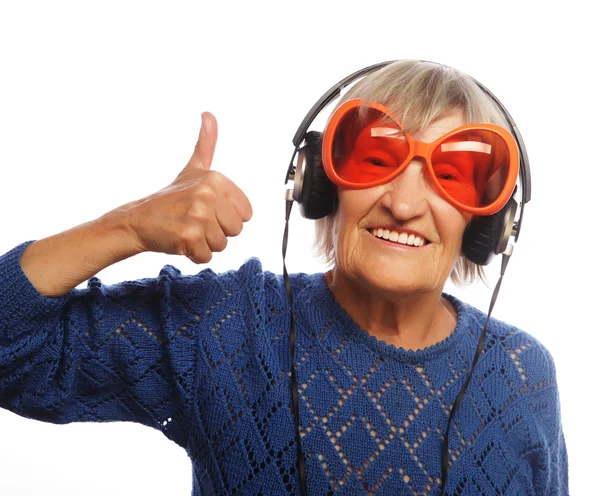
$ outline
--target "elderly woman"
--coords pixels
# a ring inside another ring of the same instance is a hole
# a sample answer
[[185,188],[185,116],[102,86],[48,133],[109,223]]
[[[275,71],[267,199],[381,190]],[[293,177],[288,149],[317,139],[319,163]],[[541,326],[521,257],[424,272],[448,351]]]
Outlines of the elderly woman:
[[[196,263],[207,263],[253,215],[246,195],[226,177],[210,169],[217,137],[216,118],[205,112],[198,142],[190,161],[171,184],[153,195],[124,205],[95,220],[49,238],[21,244],[0,257],[0,406],[20,415],[55,423],[82,421],[134,421],[157,429],[187,451],[193,464],[193,495],[378,494],[567,494],[567,463],[553,360],[547,350],[529,334],[485,314],[443,291],[446,280],[471,281],[482,275],[482,267],[495,252],[472,245],[485,228],[495,232],[513,221],[505,218],[517,178],[519,152],[509,122],[490,94],[469,77],[451,68],[427,62],[401,61],[367,73],[339,102],[322,137],[302,134],[304,163],[298,166],[294,196],[308,217],[317,218],[317,247],[334,268],[324,274],[280,276],[262,270],[259,260],[251,258],[237,270],[215,275],[209,268],[191,276],[166,265],[157,278],[105,286],[94,275],[111,264],[146,251],[185,255]],[[87,289],[74,288],[89,278]]]

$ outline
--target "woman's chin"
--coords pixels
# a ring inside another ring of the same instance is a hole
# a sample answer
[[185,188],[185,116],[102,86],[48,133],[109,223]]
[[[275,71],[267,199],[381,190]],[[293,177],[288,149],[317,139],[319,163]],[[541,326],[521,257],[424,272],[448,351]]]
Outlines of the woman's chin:
[[419,294],[429,293],[435,290],[435,285],[429,281],[415,276],[415,274],[404,274],[400,273],[392,274],[380,273],[384,275],[377,277],[370,276],[363,279],[363,285],[371,292],[392,295],[396,297],[401,296],[413,296]]
[[393,297],[412,296],[434,292],[443,286],[443,281],[434,280],[431,276],[416,268],[399,266],[391,267],[387,264],[374,262],[366,264],[348,272],[351,284],[357,292],[389,298]]

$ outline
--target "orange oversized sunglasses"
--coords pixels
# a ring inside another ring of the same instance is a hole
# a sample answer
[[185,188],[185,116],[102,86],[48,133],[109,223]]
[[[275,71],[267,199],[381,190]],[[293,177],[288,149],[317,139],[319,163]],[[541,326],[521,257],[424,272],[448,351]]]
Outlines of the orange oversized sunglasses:
[[425,159],[427,175],[436,192],[457,208],[475,215],[491,215],[499,211],[511,197],[517,180],[519,157],[516,141],[510,132],[498,125],[486,123],[464,125],[448,133],[431,143],[417,141],[404,131],[401,124],[386,107],[376,102],[367,103],[359,99],[353,99],[344,103],[334,112],[324,132],[322,149],[323,163],[327,175],[334,184],[348,189],[364,189],[387,183],[399,175],[414,158]]

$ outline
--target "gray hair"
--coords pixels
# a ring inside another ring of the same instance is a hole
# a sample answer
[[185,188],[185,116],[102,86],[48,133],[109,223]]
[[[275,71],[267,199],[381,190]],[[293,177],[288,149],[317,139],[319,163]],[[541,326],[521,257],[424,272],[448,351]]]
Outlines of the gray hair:
[[[457,110],[464,111],[466,123],[493,123],[511,130],[505,117],[492,98],[487,95],[470,76],[450,67],[431,62],[411,60],[404,60],[395,62],[363,77],[341,98],[336,107],[351,99],[361,99],[366,102],[378,102],[386,106],[402,123],[405,130],[411,134],[416,134],[425,129],[435,120]],[[333,225],[337,211],[316,221],[314,248],[317,255],[329,266],[334,264]],[[487,283],[483,267],[470,261],[461,253],[454,266],[450,276],[453,283],[463,286],[479,280]]]

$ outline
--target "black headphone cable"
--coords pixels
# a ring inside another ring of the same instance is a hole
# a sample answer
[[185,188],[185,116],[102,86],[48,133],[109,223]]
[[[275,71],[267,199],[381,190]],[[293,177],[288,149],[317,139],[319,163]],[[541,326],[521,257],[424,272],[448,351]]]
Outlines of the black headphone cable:
[[293,410],[292,414],[295,422],[295,432],[297,452],[297,468],[299,475],[301,490],[301,496],[307,496],[306,474],[304,457],[301,444],[299,413],[298,390],[298,384],[296,375],[295,360],[295,330],[293,308],[293,298],[291,286],[285,262],[287,247],[290,215],[293,204],[292,191],[287,189],[286,194],[286,209],[285,226],[282,245],[283,265],[283,272],[285,287],[288,297],[290,308],[290,342],[289,346],[291,366],[291,394]]
[[487,328],[491,315],[492,310],[495,304],[508,262],[512,254],[513,246],[509,244],[506,251],[502,254],[501,273],[493,292],[489,308],[487,317],[480,336],[470,371],[457,396],[450,412],[447,427],[444,436],[442,451],[442,472],[441,495],[444,494],[449,468],[448,458],[449,446],[449,435],[451,426],[457,409],[465,395],[467,389],[480,356],[483,352],[487,332]]

